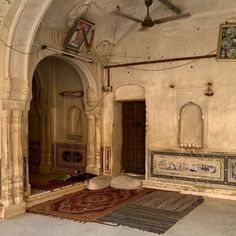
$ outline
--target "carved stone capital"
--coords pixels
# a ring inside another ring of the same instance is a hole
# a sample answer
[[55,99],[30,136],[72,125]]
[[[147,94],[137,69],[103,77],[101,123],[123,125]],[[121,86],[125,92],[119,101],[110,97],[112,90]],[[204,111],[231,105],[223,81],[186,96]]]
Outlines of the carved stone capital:
[[93,106],[96,105],[97,101],[97,97],[94,89],[90,87],[88,87],[86,95],[87,95],[87,102],[89,106]]
[[4,79],[3,84],[3,99],[9,99],[12,92],[13,87],[13,83],[12,78],[8,77]]
[[22,89],[22,94],[28,96],[29,94],[29,84],[28,80],[24,80],[23,82]]

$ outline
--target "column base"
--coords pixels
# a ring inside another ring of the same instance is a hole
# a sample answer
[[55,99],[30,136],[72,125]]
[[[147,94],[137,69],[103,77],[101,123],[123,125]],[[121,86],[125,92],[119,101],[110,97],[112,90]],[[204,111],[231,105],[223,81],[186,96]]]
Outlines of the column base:
[[[24,202],[21,203],[9,206],[5,208],[3,207],[2,211],[2,215],[3,217],[1,218],[9,218],[22,214],[24,214],[26,210],[26,203]],[[1,211],[0,213],[1,215]]]
[[5,210],[2,204],[0,204],[0,219],[3,219],[5,214]]

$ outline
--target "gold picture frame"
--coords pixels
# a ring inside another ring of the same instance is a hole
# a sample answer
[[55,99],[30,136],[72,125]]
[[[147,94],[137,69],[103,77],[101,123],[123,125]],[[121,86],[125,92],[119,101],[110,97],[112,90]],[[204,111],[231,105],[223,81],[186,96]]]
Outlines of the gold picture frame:
[[83,47],[85,43],[85,36],[87,39],[89,35],[94,27],[95,24],[89,21],[82,18],[79,18],[75,24],[65,42],[64,47],[66,49],[71,50],[76,52],[80,52]]

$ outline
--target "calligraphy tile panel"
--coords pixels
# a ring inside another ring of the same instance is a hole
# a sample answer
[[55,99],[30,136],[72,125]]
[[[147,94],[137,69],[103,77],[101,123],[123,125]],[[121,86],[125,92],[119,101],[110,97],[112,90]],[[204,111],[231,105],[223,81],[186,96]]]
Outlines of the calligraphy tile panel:
[[171,151],[162,151],[150,150],[151,164],[151,177],[187,181],[200,182],[212,184],[231,185],[236,185],[236,156],[231,154],[215,153],[191,153]]

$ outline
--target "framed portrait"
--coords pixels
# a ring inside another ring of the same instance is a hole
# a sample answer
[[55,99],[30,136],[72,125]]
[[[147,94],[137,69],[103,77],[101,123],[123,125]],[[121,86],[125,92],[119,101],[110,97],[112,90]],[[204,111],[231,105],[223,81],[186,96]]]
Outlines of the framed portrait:
[[225,23],[227,24],[222,24],[220,25],[220,29],[218,45],[217,59],[220,60],[229,61],[236,60],[236,23]]
[[94,23],[91,22],[84,19],[80,18],[75,24],[70,33],[66,41],[64,46],[66,50],[67,49],[72,50],[77,52],[81,51],[81,50],[85,43],[86,38],[88,38],[94,26]]

